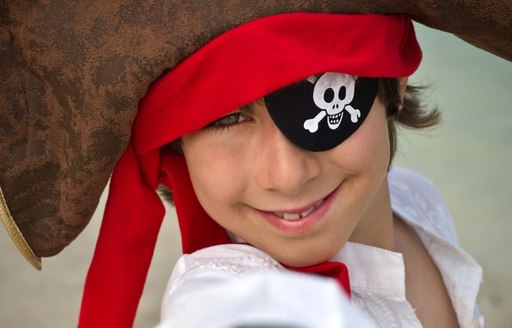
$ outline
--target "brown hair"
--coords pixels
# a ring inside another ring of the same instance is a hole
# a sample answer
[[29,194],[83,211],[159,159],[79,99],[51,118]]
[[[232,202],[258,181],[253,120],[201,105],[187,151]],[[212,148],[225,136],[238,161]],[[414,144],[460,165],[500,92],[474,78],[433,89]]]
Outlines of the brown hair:
[[400,80],[397,78],[381,78],[379,81],[379,97],[385,106],[388,119],[388,129],[390,144],[390,166],[396,152],[397,146],[397,133],[398,127],[403,127],[413,129],[420,129],[432,127],[439,123],[441,118],[441,114],[437,107],[427,108],[424,104],[421,97],[425,87],[407,85],[403,99],[401,99],[400,88]]

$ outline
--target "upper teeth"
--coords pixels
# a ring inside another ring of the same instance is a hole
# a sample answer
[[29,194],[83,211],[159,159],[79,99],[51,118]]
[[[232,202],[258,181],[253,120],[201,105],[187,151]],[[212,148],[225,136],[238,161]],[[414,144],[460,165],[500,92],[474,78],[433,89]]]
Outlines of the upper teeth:
[[302,213],[294,214],[282,212],[275,212],[273,213],[280,217],[287,220],[297,220],[304,217],[308,215],[312,212],[317,208],[319,207],[323,200],[322,200],[318,202],[310,208],[303,212]]

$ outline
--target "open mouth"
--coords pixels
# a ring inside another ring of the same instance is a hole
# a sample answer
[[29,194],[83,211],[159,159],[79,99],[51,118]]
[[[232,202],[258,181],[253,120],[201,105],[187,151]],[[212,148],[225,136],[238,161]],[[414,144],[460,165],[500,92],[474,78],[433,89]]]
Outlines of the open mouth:
[[311,229],[326,218],[330,208],[341,188],[342,190],[343,182],[341,184],[325,197],[317,201],[313,204],[302,208],[290,210],[267,211],[257,210],[263,219],[264,219],[279,230],[285,233],[300,233]]
[[306,210],[302,212],[298,213],[275,212],[272,213],[286,220],[294,221],[305,217],[311,213],[316,209],[323,203],[324,199],[322,199]]

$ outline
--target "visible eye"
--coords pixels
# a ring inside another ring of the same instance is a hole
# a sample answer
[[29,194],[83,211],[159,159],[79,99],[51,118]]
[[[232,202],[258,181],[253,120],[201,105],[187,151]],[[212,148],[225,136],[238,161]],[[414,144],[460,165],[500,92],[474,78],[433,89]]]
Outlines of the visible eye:
[[215,121],[206,127],[211,128],[229,128],[248,119],[243,113],[239,112],[233,112]]

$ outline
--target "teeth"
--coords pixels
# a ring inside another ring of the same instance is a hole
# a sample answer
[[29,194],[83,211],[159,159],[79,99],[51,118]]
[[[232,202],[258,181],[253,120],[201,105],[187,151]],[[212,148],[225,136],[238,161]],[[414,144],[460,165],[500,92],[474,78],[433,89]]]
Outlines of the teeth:
[[301,214],[293,214],[283,213],[283,216],[282,217],[287,220],[296,220],[301,218],[302,217]]
[[293,214],[281,212],[275,212],[274,214],[286,220],[292,220],[290,221],[297,220],[306,216],[313,212],[314,210],[320,206],[323,201],[324,200],[321,200],[315,204],[310,208],[304,212],[297,214]]
[[306,216],[308,215],[315,210],[315,207],[313,207],[308,210],[300,214],[301,218]]

